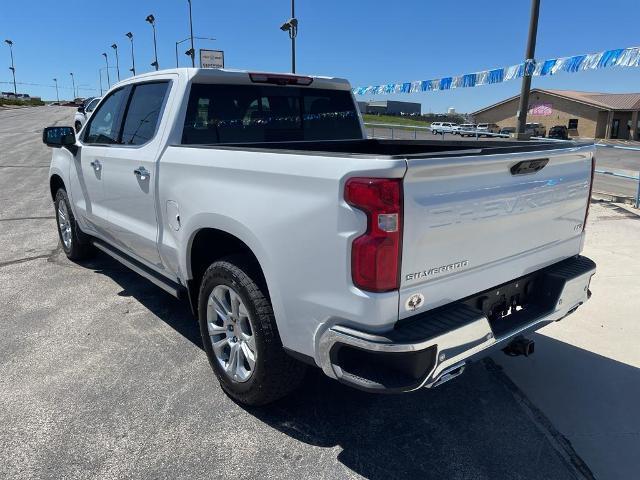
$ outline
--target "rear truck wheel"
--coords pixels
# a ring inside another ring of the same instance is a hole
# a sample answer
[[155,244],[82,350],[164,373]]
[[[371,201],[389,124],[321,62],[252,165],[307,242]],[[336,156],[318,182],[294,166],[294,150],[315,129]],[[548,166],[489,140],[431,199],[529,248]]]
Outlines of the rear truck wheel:
[[79,227],[73,214],[67,193],[65,189],[59,188],[56,194],[54,203],[59,236],[63,250],[68,258],[75,261],[84,259],[90,256],[94,252],[90,243],[90,237],[82,232]]
[[78,133],[82,127],[82,125],[80,121],[75,121],[75,129],[76,133]]
[[211,264],[205,272],[201,283],[198,300],[198,318],[205,352],[223,390],[233,399],[245,405],[256,406],[268,404],[285,396],[297,388],[304,377],[306,366],[285,353],[278,332],[272,307],[265,288],[260,283],[256,268],[252,268],[239,257],[230,257]]

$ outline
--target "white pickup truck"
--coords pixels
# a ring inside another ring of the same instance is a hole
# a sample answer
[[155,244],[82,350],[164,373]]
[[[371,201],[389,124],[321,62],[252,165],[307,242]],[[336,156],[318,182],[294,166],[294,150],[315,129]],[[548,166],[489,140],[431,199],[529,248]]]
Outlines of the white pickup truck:
[[572,142],[414,141],[367,139],[348,81],[342,79],[218,70],[180,69],[148,73],[120,82],[107,93],[77,136],[72,127],[47,127],[42,140],[54,148],[50,171],[50,185],[62,246],[69,259],[79,260],[99,248],[173,295],[186,298],[197,316],[206,353],[223,389],[236,400],[253,405],[269,403],[293,390],[301,381],[307,364],[317,366],[333,379],[364,390],[400,392],[438,385],[460,374],[468,363],[501,348],[514,355],[533,352],[524,335],[573,312],[587,300],[595,263],[581,256],[594,166],[594,146]]

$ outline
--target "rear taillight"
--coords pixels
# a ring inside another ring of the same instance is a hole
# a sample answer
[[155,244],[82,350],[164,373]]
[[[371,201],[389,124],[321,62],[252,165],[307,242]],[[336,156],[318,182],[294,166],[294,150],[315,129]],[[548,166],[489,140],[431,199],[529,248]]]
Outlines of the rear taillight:
[[265,73],[249,73],[250,80],[254,83],[266,83],[280,85],[296,85],[307,86],[313,82],[313,77],[294,75],[277,74]]
[[367,228],[365,233],[353,241],[351,257],[352,278],[355,286],[364,290],[374,292],[383,292],[399,289],[400,261],[402,237],[402,186],[401,179],[365,178],[353,178],[347,181],[345,188],[345,200],[352,206],[364,212],[367,216]]
[[586,208],[582,231],[584,232],[586,228],[590,207],[592,193],[594,180],[595,171],[595,167],[596,161],[595,156],[592,156],[591,161],[591,175],[590,180],[589,191]]

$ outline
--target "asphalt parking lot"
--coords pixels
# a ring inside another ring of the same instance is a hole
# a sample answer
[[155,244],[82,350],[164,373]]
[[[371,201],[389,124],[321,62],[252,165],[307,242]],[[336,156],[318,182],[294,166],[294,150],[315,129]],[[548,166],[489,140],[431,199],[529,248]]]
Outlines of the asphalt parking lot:
[[42,126],[71,124],[73,109],[62,107],[40,108],[0,111],[0,305],[0,478],[325,478],[544,479],[627,478],[639,469],[640,416],[634,406],[640,396],[637,311],[640,307],[640,255],[635,252],[640,226],[634,211],[606,204],[593,204],[586,253],[600,263],[592,300],[570,318],[537,333],[541,347],[533,358],[509,358],[499,354],[468,369],[463,376],[436,389],[399,396],[368,395],[343,386],[312,371],[300,392],[265,409],[246,409],[224,396],[206,361],[197,326],[186,306],[102,254],[81,265],[68,261],[59,247],[47,179],[50,152],[40,141]]

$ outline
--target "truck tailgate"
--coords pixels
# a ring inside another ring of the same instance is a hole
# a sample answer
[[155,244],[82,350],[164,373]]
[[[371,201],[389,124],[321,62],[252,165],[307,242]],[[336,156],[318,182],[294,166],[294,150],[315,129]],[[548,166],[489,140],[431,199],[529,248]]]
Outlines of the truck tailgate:
[[583,227],[590,189],[593,145],[536,152],[448,157],[425,159],[409,159],[404,182],[404,225],[399,313],[401,318],[454,301],[512,280],[579,253],[582,247]]

